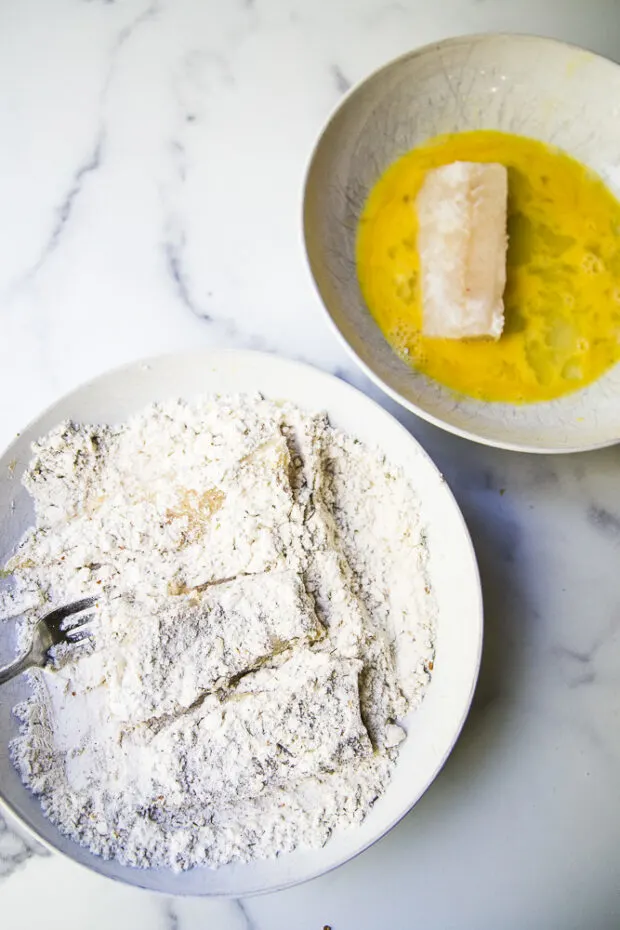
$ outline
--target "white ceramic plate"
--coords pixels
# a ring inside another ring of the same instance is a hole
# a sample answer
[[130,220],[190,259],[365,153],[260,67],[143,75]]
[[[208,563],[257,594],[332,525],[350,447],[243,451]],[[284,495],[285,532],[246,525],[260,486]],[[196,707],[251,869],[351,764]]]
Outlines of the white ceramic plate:
[[620,66],[589,52],[552,40],[518,35],[484,35],[452,39],[414,51],[386,65],[351,91],[332,116],[319,140],[310,163],[304,198],[304,229],[308,260],[320,295],[335,328],[366,373],[393,398],[422,417],[457,434],[491,445],[531,452],[572,452],[604,446],[620,441],[620,364],[586,389],[552,402],[521,405],[486,403],[460,397],[413,370],[393,352],[367,310],[359,289],[355,266],[355,237],[359,216],[370,189],[386,167],[404,153],[436,134],[477,129],[494,129],[520,134],[560,147],[598,173],[617,197],[620,193]]
[[[216,871],[199,867],[181,874],[166,870],[138,870],[99,858],[62,835],[43,815],[36,798],[25,789],[10,762],[7,745],[18,729],[10,709],[28,693],[23,678],[2,688],[0,706],[0,796],[9,809],[43,842],[93,870],[114,879],[170,894],[239,896],[278,889],[315,877],[350,859],[381,837],[412,807],[433,780],[453,747],[468,711],[478,673],[482,636],[481,592],[475,556],[463,518],[442,476],[412,436],[378,405],[342,381],[301,364],[253,352],[216,352],[163,357],[131,365],[98,378],[59,401],[26,429],[0,459],[0,561],[4,561],[32,520],[31,500],[19,482],[30,455],[30,444],[65,418],[92,423],[117,423],[153,401],[200,394],[259,391],[271,399],[287,399],[309,410],[327,410],[332,423],[372,446],[380,447],[391,461],[402,466],[418,491],[429,539],[430,571],[439,609],[435,670],[423,704],[407,723],[408,737],[402,748],[392,783],[361,826],[338,833],[319,851],[299,850],[276,860],[224,866]],[[0,625],[0,654],[6,658],[12,642],[11,624]]]

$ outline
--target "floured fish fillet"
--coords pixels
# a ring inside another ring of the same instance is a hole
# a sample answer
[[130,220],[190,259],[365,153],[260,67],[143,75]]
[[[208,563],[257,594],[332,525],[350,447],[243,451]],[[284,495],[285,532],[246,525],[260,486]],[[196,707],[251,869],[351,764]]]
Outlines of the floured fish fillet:
[[265,442],[230,468],[219,484],[209,492],[214,504],[208,503],[204,517],[193,501],[201,499],[196,495],[187,508],[182,494],[179,507],[176,503],[167,512],[170,519],[169,529],[174,535],[177,554],[177,579],[189,588],[211,581],[229,578],[244,572],[252,574],[284,567],[288,536],[286,529],[294,502],[289,480],[290,456],[287,444],[278,427]]
[[[268,789],[278,788],[306,778],[329,773],[372,756],[373,749],[360,714],[358,679],[363,663],[301,649],[277,669],[262,669],[243,678],[235,690],[222,701],[215,695],[209,696],[186,717],[176,719],[158,731],[140,730],[125,734],[123,747],[134,746],[142,756],[136,787],[144,799],[167,811],[187,805],[196,791],[221,803],[229,803],[261,795]],[[188,783],[188,753],[195,761],[190,768],[199,775],[196,781]],[[158,804],[164,784],[166,805]],[[198,762],[203,753],[204,765]]]
[[227,685],[239,675],[257,668],[265,659],[281,653],[296,644],[315,643],[325,631],[315,615],[313,603],[306,592],[301,578],[290,570],[237,578],[204,591],[141,601],[117,600],[103,607],[98,629],[96,651],[79,662],[67,676],[70,690],[77,693],[101,686],[107,689],[110,712],[120,721],[136,725],[151,718],[178,713],[189,707],[202,695]]
[[[167,441],[161,438],[163,412],[156,410],[155,423],[161,426],[159,434],[152,425],[142,430],[140,422],[110,432],[64,424],[36,446],[37,455],[23,481],[34,498],[36,511],[47,515],[24,539],[6,568],[20,575],[20,585],[39,585],[53,604],[56,590],[63,592],[61,603],[92,593],[94,584],[101,584],[103,593],[110,589],[132,591],[139,587],[143,593],[160,596],[239,575],[285,567],[287,544],[283,539],[294,502],[289,481],[290,455],[278,423],[240,433],[235,449],[229,433],[200,435],[201,449],[190,464],[185,461],[183,435],[189,431],[187,412],[180,425],[187,427]],[[119,549],[128,561],[121,574],[114,566]],[[152,565],[142,566],[143,552],[158,552]],[[66,544],[68,532],[80,545]],[[56,507],[53,501],[63,500],[63,507]]]
[[479,337],[500,338],[504,323],[503,293],[506,281],[506,252],[507,170],[502,164],[455,162],[429,172],[416,200],[418,224],[418,247],[422,274],[423,332],[426,336],[456,339]]

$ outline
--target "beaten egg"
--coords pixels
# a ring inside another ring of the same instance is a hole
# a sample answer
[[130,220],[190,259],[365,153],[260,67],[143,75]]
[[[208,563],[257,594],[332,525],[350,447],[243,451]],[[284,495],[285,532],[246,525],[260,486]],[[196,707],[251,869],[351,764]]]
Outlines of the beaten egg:
[[[393,349],[418,370],[456,392],[483,400],[517,403],[551,400],[590,384],[620,359],[620,205],[598,176],[571,157],[536,140],[499,132],[484,130],[437,137],[401,157],[385,171],[372,189],[360,218],[356,247],[357,273],[362,294],[369,309]],[[415,199],[428,170],[454,161],[499,162],[508,169],[508,243],[504,333],[498,341],[437,339],[423,336],[419,261],[416,245]]]

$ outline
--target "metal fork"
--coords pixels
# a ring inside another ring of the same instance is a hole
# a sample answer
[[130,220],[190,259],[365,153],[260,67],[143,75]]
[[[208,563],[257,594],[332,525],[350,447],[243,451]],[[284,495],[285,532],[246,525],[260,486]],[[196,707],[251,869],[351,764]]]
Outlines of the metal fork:
[[[34,628],[31,645],[27,652],[8,665],[0,668],[0,686],[30,668],[35,667],[45,668],[49,661],[49,649],[63,643],[73,644],[90,635],[83,627],[95,616],[91,609],[98,599],[93,597],[83,599],[53,610],[38,621]],[[66,621],[78,621],[65,628]]]

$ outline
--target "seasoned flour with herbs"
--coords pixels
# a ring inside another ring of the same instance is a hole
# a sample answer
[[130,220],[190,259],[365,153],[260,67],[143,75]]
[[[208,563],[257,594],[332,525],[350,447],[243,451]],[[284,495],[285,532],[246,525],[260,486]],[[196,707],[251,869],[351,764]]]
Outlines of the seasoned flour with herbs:
[[330,427],[327,418],[255,396],[229,396],[156,404],[119,427],[63,424],[37,443],[24,482],[35,502],[36,520],[6,567],[14,581],[0,602],[2,616],[24,613],[19,639],[26,644],[32,624],[44,610],[90,594],[99,595],[92,640],[57,651],[54,671],[31,671],[32,697],[16,708],[22,734],[13,743],[13,759],[22,779],[39,797],[47,815],[64,832],[96,853],[136,866],[186,867],[276,856],[300,845],[322,846],[334,830],[359,823],[386,787],[405,733],[398,721],[421,700],[429,680],[434,651],[435,600],[427,576],[425,538],[415,491],[401,472],[365,446]]

